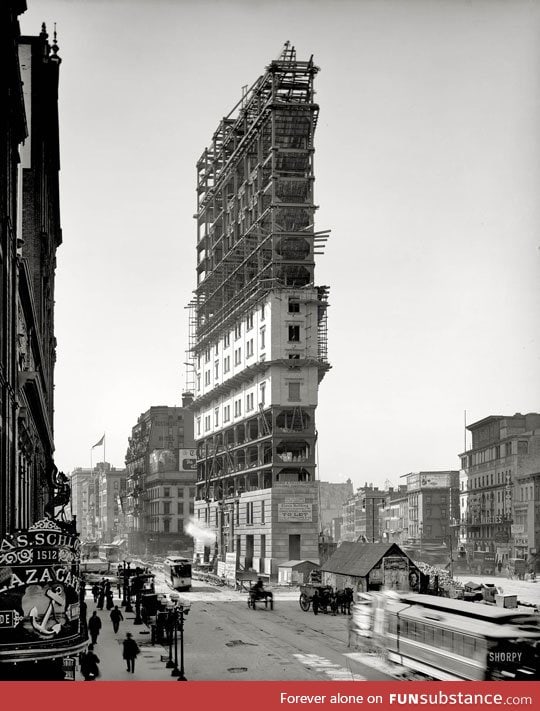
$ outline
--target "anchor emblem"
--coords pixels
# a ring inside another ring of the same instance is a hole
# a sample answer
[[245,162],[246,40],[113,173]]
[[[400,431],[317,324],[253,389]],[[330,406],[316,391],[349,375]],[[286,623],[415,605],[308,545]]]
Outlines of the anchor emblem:
[[55,620],[54,613],[54,603],[63,606],[65,601],[62,595],[62,588],[58,586],[53,590],[48,588],[45,592],[45,594],[50,600],[40,625],[35,619],[40,615],[36,606],[33,606],[28,615],[32,618],[32,627],[39,633],[46,636],[52,636],[59,633],[62,627],[61,623],[57,623],[50,628],[47,628],[47,624],[52,613]]

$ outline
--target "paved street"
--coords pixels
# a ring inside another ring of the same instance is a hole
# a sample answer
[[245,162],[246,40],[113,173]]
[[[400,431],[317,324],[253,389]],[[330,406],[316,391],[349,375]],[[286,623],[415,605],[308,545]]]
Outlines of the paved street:
[[[341,680],[390,679],[388,672],[378,661],[347,648],[347,617],[302,612],[298,602],[298,590],[276,590],[274,611],[265,609],[263,604],[253,611],[247,607],[247,593],[207,585],[196,580],[192,592],[180,594],[182,598],[191,600],[192,605],[185,624],[185,669],[187,680]],[[174,680],[162,659],[169,651],[160,645],[152,646],[149,632],[145,626],[133,626],[134,613],[128,614],[117,635],[113,633],[108,610],[97,611],[104,624],[95,649],[100,660],[101,680]],[[127,630],[131,632],[142,650],[137,659],[135,674],[128,674],[122,656],[122,641]],[[95,607],[92,597],[87,595],[88,615],[92,614]],[[171,589],[162,586],[158,581],[158,590],[169,593]]]

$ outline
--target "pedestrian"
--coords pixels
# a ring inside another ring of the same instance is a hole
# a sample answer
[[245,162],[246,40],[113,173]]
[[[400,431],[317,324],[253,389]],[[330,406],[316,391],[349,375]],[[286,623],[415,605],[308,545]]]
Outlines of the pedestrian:
[[99,610],[103,610],[105,595],[104,588],[100,588],[98,595],[97,608]]
[[93,645],[97,644],[97,639],[99,635],[102,624],[101,620],[96,611],[94,611],[91,617],[88,622],[88,629],[90,633],[92,644]]
[[126,633],[126,638],[123,642],[123,657],[126,662],[128,672],[134,673],[135,663],[136,656],[141,652],[136,642],[132,637],[131,633]]
[[315,589],[312,599],[313,611],[315,615],[317,615],[319,611],[320,602],[319,591],[318,589]]
[[106,608],[107,610],[111,610],[114,606],[113,595],[112,590],[109,588],[106,593]]
[[111,611],[110,616],[113,626],[113,630],[116,634],[119,629],[119,622],[124,620],[121,610],[117,607],[119,606],[115,606]]
[[82,675],[86,681],[95,680],[100,674],[98,664],[101,662],[94,652],[93,644],[89,644],[87,652],[83,653],[80,666]]
[[100,589],[97,583],[96,583],[92,586],[91,591],[94,599],[94,603],[97,603],[99,595]]

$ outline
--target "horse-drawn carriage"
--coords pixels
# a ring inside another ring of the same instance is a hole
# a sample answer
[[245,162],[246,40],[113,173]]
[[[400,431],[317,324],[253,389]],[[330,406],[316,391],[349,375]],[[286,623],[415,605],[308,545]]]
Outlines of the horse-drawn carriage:
[[273,601],[273,593],[263,588],[252,586],[248,592],[248,598],[247,602],[249,608],[256,609],[256,603],[259,601],[264,601],[265,608],[270,608],[272,611],[274,606]]
[[334,614],[340,612],[343,614],[351,614],[351,607],[353,600],[353,591],[350,587],[342,590],[334,591],[332,587],[319,584],[305,584],[300,586],[300,592],[299,603],[302,610],[307,612],[312,605],[324,613],[329,610]]

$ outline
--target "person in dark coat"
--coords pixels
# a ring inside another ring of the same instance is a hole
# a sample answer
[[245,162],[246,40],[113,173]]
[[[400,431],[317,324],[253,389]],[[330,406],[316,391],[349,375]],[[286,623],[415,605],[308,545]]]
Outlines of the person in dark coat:
[[114,606],[113,595],[112,590],[109,588],[106,592],[105,597],[106,595],[106,608],[107,610],[111,610]]
[[94,649],[93,644],[89,644],[87,652],[83,653],[81,660],[81,673],[86,681],[95,680],[100,674],[98,664],[101,662],[93,650]]
[[88,621],[88,627],[93,645],[97,644],[97,639],[99,635],[102,624],[101,620],[96,611],[94,611],[91,617]]
[[136,642],[132,637],[131,633],[126,633],[126,638],[123,642],[123,657],[126,662],[128,672],[134,673],[135,660],[140,651],[140,650]]
[[313,611],[315,615],[317,615],[319,611],[320,603],[320,599],[319,590],[315,589],[312,597],[312,601]]
[[94,599],[94,603],[97,603],[99,595],[100,589],[99,585],[96,583],[92,586],[91,591]]
[[111,610],[110,616],[113,626],[113,630],[116,634],[119,629],[119,623],[124,619],[121,611],[118,606],[114,606],[114,609]]

